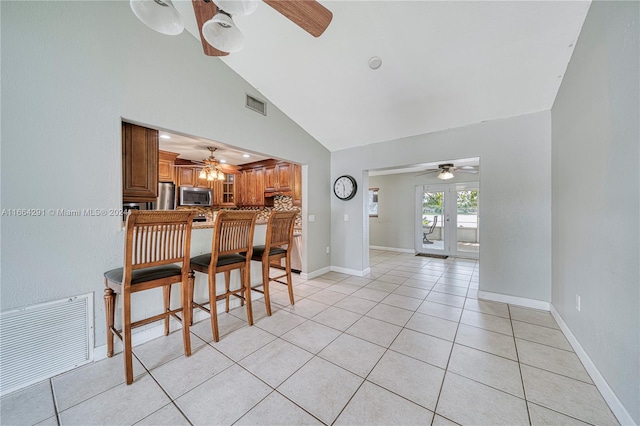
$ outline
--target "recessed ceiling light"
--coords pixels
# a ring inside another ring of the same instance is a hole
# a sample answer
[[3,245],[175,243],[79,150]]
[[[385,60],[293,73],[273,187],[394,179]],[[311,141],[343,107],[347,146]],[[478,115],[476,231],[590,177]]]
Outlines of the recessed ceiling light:
[[242,155],[243,158],[249,158],[250,156],[250,155],[245,153],[245,154]]
[[170,139],[172,138],[168,135],[166,134],[162,134],[161,133],[160,138],[165,139]]
[[223,159],[218,160],[221,162],[219,163],[227,163],[227,160]]
[[380,68],[382,64],[382,60],[380,57],[374,56],[369,61],[369,66],[372,70],[376,70]]

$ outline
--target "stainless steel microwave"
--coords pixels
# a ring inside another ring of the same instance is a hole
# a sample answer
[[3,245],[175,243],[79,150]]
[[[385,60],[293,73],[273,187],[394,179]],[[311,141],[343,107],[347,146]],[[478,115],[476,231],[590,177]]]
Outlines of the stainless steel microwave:
[[184,206],[199,206],[208,207],[213,205],[213,193],[211,189],[185,186],[179,186],[179,205]]

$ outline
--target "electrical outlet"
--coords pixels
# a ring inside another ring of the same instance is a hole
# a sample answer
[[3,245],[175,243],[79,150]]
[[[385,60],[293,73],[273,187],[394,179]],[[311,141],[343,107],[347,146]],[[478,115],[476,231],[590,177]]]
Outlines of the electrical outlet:
[[308,217],[308,221],[310,222],[314,222],[315,220],[315,215],[309,215]]
[[349,221],[349,216],[348,214],[344,214],[344,221]]
[[329,254],[330,252],[330,248],[328,245],[326,248],[326,253]]
[[581,299],[580,295],[576,294],[576,309],[579,311],[581,311]]

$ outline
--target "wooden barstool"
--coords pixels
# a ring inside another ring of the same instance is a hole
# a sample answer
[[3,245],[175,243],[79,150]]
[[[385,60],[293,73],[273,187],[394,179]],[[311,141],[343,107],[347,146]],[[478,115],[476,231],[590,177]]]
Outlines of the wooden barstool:
[[[114,269],[104,273],[105,285],[104,297],[107,327],[107,357],[113,357],[114,334],[123,341],[124,351],[125,374],[127,384],[132,384],[133,378],[131,332],[133,328],[164,319],[165,336],[169,334],[169,317],[173,316],[182,322],[184,352],[186,357],[191,355],[189,326],[191,321],[190,296],[188,280],[190,271],[189,267],[190,245],[192,225],[195,212],[183,211],[130,211],[126,221],[126,229],[124,259],[124,267]],[[131,323],[131,294],[163,286],[164,313]],[[181,308],[170,310],[170,297],[171,284],[181,283]],[[122,294],[122,329],[118,330],[114,327],[115,317],[116,294]],[[182,318],[177,316],[177,312],[182,312]]]
[[[193,257],[190,261],[190,266],[192,270],[190,280],[191,292],[193,296],[194,271],[208,274],[209,302],[209,308],[192,301],[192,306],[205,310],[210,313],[213,338],[215,342],[219,342],[219,334],[216,301],[226,299],[226,312],[229,312],[229,296],[233,295],[241,298],[246,303],[247,317],[249,325],[253,325],[253,320],[250,293],[251,289],[250,272],[250,264],[252,253],[255,224],[258,211],[219,211],[215,220],[211,253]],[[241,286],[237,289],[230,290],[230,272],[235,269],[240,269]],[[224,272],[225,280],[225,292],[218,295],[216,289],[216,275],[220,272]]]
[[[277,282],[281,284],[287,285],[291,305],[294,305],[294,297],[292,285],[291,268],[291,251],[295,221],[298,211],[273,211],[269,216],[266,233],[265,245],[254,246],[253,251],[252,260],[262,262],[262,283],[251,288],[253,290],[264,294],[267,315],[271,317],[271,311],[269,289],[270,282]],[[273,277],[270,276],[270,268],[285,270],[284,274]],[[281,259],[285,258],[285,267],[281,266]],[[286,283],[279,280],[286,277]],[[258,287],[263,287],[262,291]]]

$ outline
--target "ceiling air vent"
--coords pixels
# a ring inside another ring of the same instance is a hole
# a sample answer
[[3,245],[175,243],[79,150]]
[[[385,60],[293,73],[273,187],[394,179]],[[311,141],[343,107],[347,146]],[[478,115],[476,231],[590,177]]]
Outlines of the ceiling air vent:
[[249,95],[246,95],[246,107],[250,109],[260,113],[266,116],[266,103],[260,100]]

